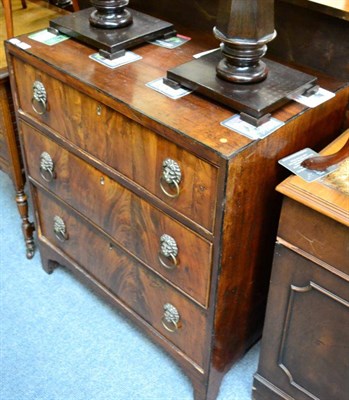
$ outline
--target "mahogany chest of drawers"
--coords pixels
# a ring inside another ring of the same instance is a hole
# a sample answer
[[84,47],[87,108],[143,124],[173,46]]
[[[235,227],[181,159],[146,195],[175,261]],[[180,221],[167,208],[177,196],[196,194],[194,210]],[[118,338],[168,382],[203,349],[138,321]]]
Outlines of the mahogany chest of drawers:
[[192,55],[205,49],[194,40],[173,51],[148,44],[134,49],[143,59],[113,70],[88,58],[95,50],[71,40],[50,47],[21,35],[20,40],[32,46],[24,50],[10,43],[6,43],[10,71],[26,168],[34,204],[40,253],[45,270],[50,272],[59,264],[69,268],[136,323],[177,361],[192,380],[195,399],[215,399],[224,373],[260,337],[263,320],[280,202],[274,188],[284,177],[284,171],[277,164],[278,159],[306,146],[317,148],[329,142],[340,131],[348,101],[348,88],[345,84],[326,79],[320,84],[337,94],[334,98],[313,110],[292,102],[273,115],[286,124],[263,140],[253,141],[219,124],[233,115],[232,111],[192,94],[175,101],[147,87],[148,82],[163,77],[168,69],[191,59]]
[[[259,400],[289,399],[296,400],[318,399],[323,400],[347,400],[349,391],[349,203],[349,157],[336,171],[319,181],[308,183],[298,177],[292,176],[276,188],[285,196],[281,213],[269,294],[267,311],[258,370],[254,380],[254,399]],[[325,154],[332,154],[337,152],[349,138],[348,130],[326,149]]]

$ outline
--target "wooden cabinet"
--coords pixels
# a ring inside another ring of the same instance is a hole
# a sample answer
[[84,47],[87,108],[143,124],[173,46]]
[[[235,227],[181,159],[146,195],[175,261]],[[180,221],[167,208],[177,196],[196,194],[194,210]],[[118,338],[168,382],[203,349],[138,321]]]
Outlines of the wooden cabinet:
[[177,361],[192,380],[196,400],[215,399],[224,373],[261,335],[280,201],[273,188],[284,178],[285,171],[276,163],[278,159],[306,146],[318,148],[333,139],[341,129],[348,100],[348,87],[343,83],[325,78],[320,83],[337,94],[334,98],[313,110],[292,102],[272,115],[286,124],[265,139],[254,141],[224,127],[219,123],[234,115],[232,111],[193,94],[174,101],[147,87],[147,83],[165,75],[167,70],[190,59],[204,48],[194,40],[173,51],[148,44],[134,49],[143,60],[112,70],[88,58],[95,51],[71,39],[50,47],[21,35],[20,40],[32,46],[24,50],[10,43],[6,44],[21,141],[24,150],[26,171],[30,184],[34,204],[40,251],[44,268],[50,273],[58,263],[68,268],[128,316]]
[[[278,186],[278,190],[285,195],[278,232],[268,305],[258,370],[254,380],[254,399],[286,399],[303,400],[311,398],[325,400],[344,400],[348,398],[349,388],[349,248],[349,219],[348,160],[337,170],[319,182],[308,183],[297,177],[292,177]],[[349,138],[349,130],[326,149],[327,154],[335,153]]]
[[14,136],[14,122],[12,118],[13,114],[9,103],[8,98],[12,99],[10,90],[10,86],[7,71],[4,69],[0,71],[0,99],[1,103],[0,114],[0,169],[9,175],[10,175],[10,159],[8,147],[6,137],[7,132],[10,131]]

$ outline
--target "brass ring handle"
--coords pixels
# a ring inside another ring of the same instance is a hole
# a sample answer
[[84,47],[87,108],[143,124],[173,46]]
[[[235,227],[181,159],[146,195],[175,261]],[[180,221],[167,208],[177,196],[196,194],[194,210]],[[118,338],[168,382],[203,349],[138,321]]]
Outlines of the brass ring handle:
[[[42,99],[37,99],[33,97],[31,100],[32,108],[36,114],[41,115],[45,114],[45,113],[47,109],[46,102]],[[40,105],[41,110],[36,107],[36,102],[39,106]]]
[[161,320],[163,327],[168,331],[172,333],[176,331],[181,327],[179,326],[180,320],[180,316],[178,310],[172,304],[168,303],[165,303],[163,307],[164,312],[163,316]]
[[54,169],[54,164],[52,158],[47,152],[43,152],[40,156],[40,175],[46,182],[50,182],[54,180],[56,176]]
[[[165,319],[165,317],[163,317],[161,323],[162,321],[162,324],[166,330],[172,333],[176,331],[177,329],[178,331],[178,326],[177,322],[173,321],[167,322]],[[173,326],[173,328],[168,325],[169,324],[171,323]]]
[[45,170],[40,167],[40,176],[47,182],[51,182],[53,181],[55,177],[55,173],[51,170]]
[[55,232],[55,235],[58,240],[63,243],[64,242],[68,239],[68,236],[65,234],[61,232]]
[[[177,258],[179,250],[178,251],[178,246],[174,238],[167,234],[163,234],[160,238],[160,248],[158,257],[161,264],[161,265],[167,269],[171,270],[177,267],[178,262]],[[172,264],[170,264],[166,263],[163,259],[163,257],[165,257],[172,260]]]
[[33,90],[33,95],[31,100],[32,110],[39,115],[43,115],[47,110],[47,101],[46,90],[43,84],[39,81],[35,81],[32,88]]
[[159,252],[159,256],[158,257],[160,262],[163,267],[169,270],[172,270],[176,268],[178,263],[176,257],[172,254],[169,255],[172,261],[172,263],[171,265],[166,263],[162,258],[162,254],[163,253]]
[[164,179],[162,176],[160,179],[160,187],[164,194],[171,198],[176,198],[178,197],[180,193],[180,189],[178,183],[175,181],[172,182],[172,183],[175,187],[175,193],[171,193],[166,190],[163,185],[162,182]]
[[[181,169],[179,165],[174,159],[166,158],[162,164],[162,172],[159,183],[161,189],[165,195],[171,198],[175,198],[179,196],[180,192],[179,184],[180,184],[182,177]],[[164,185],[165,181],[170,187],[174,185],[175,191],[170,193]]]
[[54,222],[53,229],[55,236],[59,241],[64,242],[69,239],[68,233],[67,233],[65,224],[62,218],[58,216],[55,216],[54,218]]

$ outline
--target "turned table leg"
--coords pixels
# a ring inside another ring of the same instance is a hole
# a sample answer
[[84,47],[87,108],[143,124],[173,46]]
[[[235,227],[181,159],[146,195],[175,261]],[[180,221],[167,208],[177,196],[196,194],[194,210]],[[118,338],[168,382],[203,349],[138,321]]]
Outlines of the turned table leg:
[[33,236],[34,229],[34,224],[29,221],[28,214],[28,206],[27,197],[24,191],[25,180],[18,141],[16,135],[14,120],[14,114],[12,108],[12,96],[11,94],[7,68],[0,70],[0,114],[8,156],[9,172],[15,187],[16,193],[16,202],[22,221],[22,227],[26,248],[26,255],[28,259],[32,258],[34,254],[35,248]]
[[16,201],[17,205],[22,221],[22,230],[25,242],[26,248],[26,255],[28,259],[33,258],[35,250],[35,246],[33,237],[33,233],[35,230],[34,224],[29,221],[28,214],[28,206],[27,197],[23,189],[21,189],[16,191]]

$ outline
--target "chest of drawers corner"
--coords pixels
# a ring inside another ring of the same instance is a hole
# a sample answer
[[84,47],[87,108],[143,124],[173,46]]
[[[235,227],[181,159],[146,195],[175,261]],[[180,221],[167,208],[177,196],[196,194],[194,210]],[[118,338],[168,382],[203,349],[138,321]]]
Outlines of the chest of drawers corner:
[[172,52],[147,45],[137,49],[143,60],[112,71],[89,59],[90,49],[72,40],[65,41],[51,49],[24,36],[23,40],[31,43],[31,49],[23,50],[11,44],[6,44],[26,171],[34,204],[39,246],[44,269],[50,273],[58,264],[69,268],[83,281],[91,285],[104,297],[121,310],[151,338],[177,361],[193,382],[195,400],[211,400],[216,399],[222,377],[232,364],[260,337],[263,320],[278,213],[279,200],[273,189],[283,176],[276,160],[301,148],[321,146],[332,139],[341,128],[348,99],[348,87],[337,82],[326,81],[328,89],[336,91],[336,96],[321,107],[309,110],[297,104],[286,105],[276,116],[284,119],[285,125],[262,141],[252,141],[221,126],[220,122],[229,117],[232,112],[193,95],[174,101],[146,87],[146,83],[165,74],[166,70],[190,58],[197,48],[193,42]]

